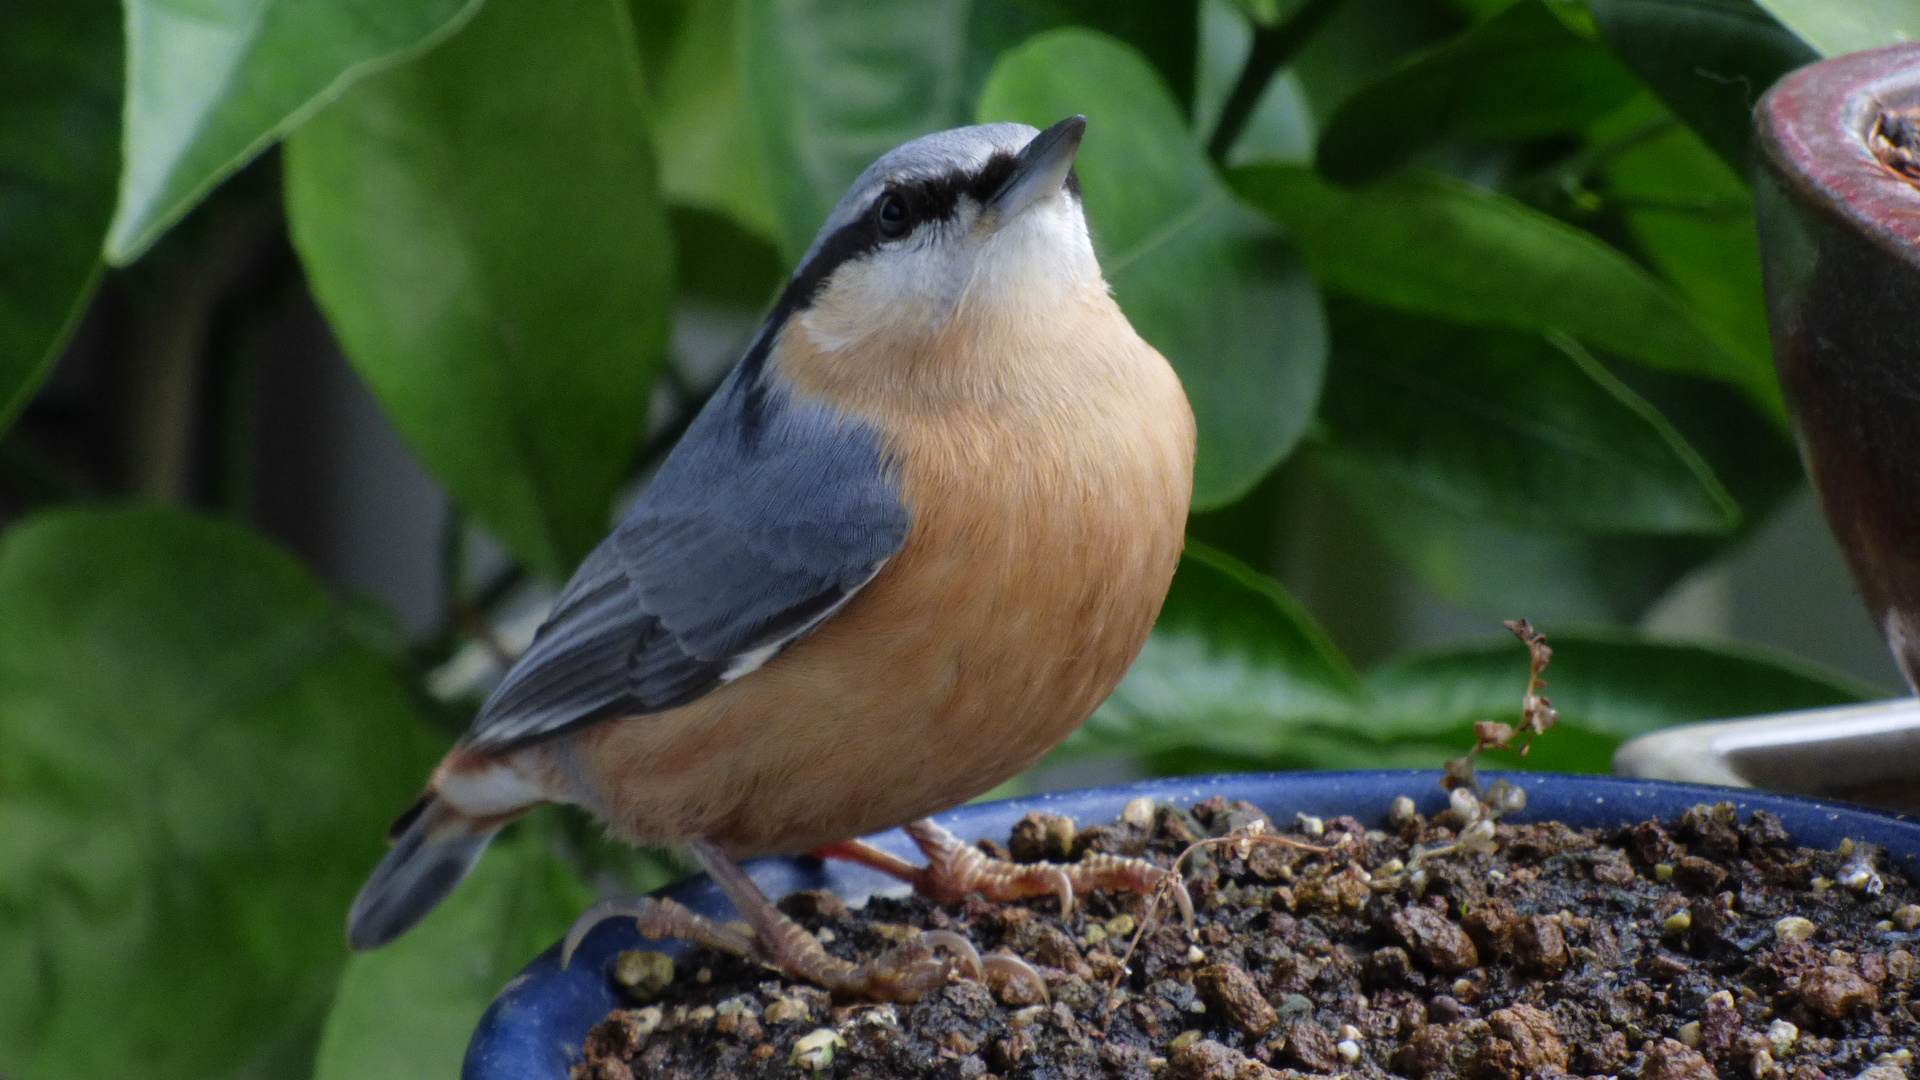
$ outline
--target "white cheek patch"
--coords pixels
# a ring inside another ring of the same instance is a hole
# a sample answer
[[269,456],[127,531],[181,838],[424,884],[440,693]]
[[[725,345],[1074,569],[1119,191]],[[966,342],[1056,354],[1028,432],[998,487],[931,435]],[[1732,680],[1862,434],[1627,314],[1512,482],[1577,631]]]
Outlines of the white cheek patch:
[[1100,268],[1078,204],[1064,191],[1036,205],[987,237],[977,259],[969,294],[970,301],[999,308],[1051,310],[1068,296],[1090,287],[1105,289]]
[[841,350],[874,333],[936,332],[950,315],[965,291],[974,259],[963,230],[951,224],[923,236],[917,234],[904,246],[884,247],[838,268],[798,321],[819,350]]
[[838,268],[808,308],[795,319],[817,348],[828,352],[844,349],[873,334],[937,333],[962,302],[1043,310],[1087,286],[1105,288],[1078,203],[1064,191],[1035,205],[997,229],[977,228],[978,210],[967,208],[941,229],[901,247],[886,247]]

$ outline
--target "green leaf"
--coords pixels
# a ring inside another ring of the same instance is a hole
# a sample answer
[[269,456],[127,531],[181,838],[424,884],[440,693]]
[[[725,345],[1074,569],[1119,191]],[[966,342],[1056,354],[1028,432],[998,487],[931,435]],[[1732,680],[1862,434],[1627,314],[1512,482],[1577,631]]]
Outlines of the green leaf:
[[1279,232],[1234,200],[1203,157],[1170,96],[1141,56],[1111,38],[1078,29],[1044,34],[1005,56],[982,94],[981,120],[1018,120],[1040,127],[1081,111],[1089,120],[1076,168],[1087,213],[1100,246],[1106,278],[1137,332],[1171,361],[1186,388],[1200,431],[1193,504],[1200,509],[1227,504],[1253,486],[1298,441],[1317,398],[1325,361],[1324,320],[1317,291],[1298,258]]
[[780,236],[755,119],[747,104],[736,64],[736,0],[692,0],[662,65],[653,109],[655,145],[660,165],[660,184],[668,200],[724,215],[748,231],[771,242]]
[[1910,0],[1758,0],[1759,4],[1826,57],[1920,39],[1920,8]]
[[523,829],[493,845],[468,879],[419,925],[397,941],[374,952],[355,955],[345,966],[319,1048],[314,1080],[411,1080],[458,1075],[472,1031],[494,996],[531,959],[563,935],[576,915],[593,901],[592,893],[550,853],[542,838]]
[[1435,594],[1463,608],[1506,617],[1522,615],[1539,620],[1633,622],[1676,581],[1727,543],[1686,537],[1610,537],[1508,525],[1443,504],[1410,485],[1402,474],[1374,468],[1358,458],[1315,454],[1314,461],[1342,495],[1371,525],[1378,542]]
[[287,182],[291,229],[315,292],[348,354],[427,463],[467,509],[530,566],[548,576],[562,577],[603,534],[641,432],[649,389],[663,357],[672,276],[669,241],[651,159],[643,94],[628,15],[616,0],[495,0],[456,38],[421,60],[365,80],[288,140]]
[[1725,532],[1739,521],[1739,508],[1706,465],[1657,411],[1567,338],[1462,327],[1346,301],[1331,303],[1335,358],[1320,409],[1328,431],[1320,454],[1354,468],[1395,476],[1400,484],[1464,517],[1524,528],[1619,533]]
[[1631,75],[1600,45],[1574,34],[1538,0],[1525,0],[1446,43],[1415,55],[1343,101],[1327,124],[1318,144],[1317,163],[1324,176],[1349,186],[1369,183],[1425,149],[1449,139],[1511,140],[1581,130],[1625,102],[1639,87]]
[[1096,0],[860,0],[739,0],[739,69],[759,127],[782,251],[791,263],[804,253],[825,217],[859,173],[886,151],[919,135],[968,123],[967,107],[1003,52],[1034,35],[1060,26],[1081,24],[1119,36],[1143,52],[1187,99],[1193,86],[1197,28],[1197,0],[1117,5]]
[[977,100],[980,90],[1004,53],[1046,31],[1074,25],[1112,36],[1132,46],[1150,63],[1184,110],[1191,105],[1195,90],[1201,4],[1196,0],[1159,0],[1149,3],[1115,3],[1110,0],[976,0],[969,15],[969,43],[962,95],[964,101]]
[[[1604,167],[1607,204],[1619,210],[1646,260],[1687,299],[1702,320],[1749,356],[1772,362],[1755,219],[1751,199],[1744,183],[1692,130],[1675,124],[1656,137],[1639,142],[1610,157]],[[1659,106],[1644,98],[1595,128],[1592,139],[1598,144],[1661,116]]]
[[0,263],[0,434],[30,398],[61,351],[93,288],[100,242],[111,210],[118,159],[117,141],[120,88],[120,32],[117,6],[108,0],[66,0],[60,3],[9,3],[0,13],[0,249],[8,253]]
[[1561,333],[1657,369],[1721,379],[1744,390],[1784,425],[1784,413],[1771,366],[1730,346],[1704,324],[1674,292],[1601,240],[1490,190],[1447,177],[1413,172],[1399,174],[1359,193],[1332,187],[1304,168],[1270,165],[1233,170],[1233,181],[1244,196],[1285,224],[1323,285],[1381,305],[1461,322]]
[[[1850,703],[1880,696],[1875,688],[1782,652],[1736,642],[1686,642],[1652,639],[1633,631],[1592,628],[1545,629],[1553,652],[1545,691],[1565,722],[1618,741],[1672,725]],[[1486,718],[1517,723],[1529,668],[1525,648],[1512,639],[1492,639],[1393,659],[1366,672],[1374,736],[1423,737]],[[1554,739],[1557,729],[1541,736],[1542,746]]]
[[1448,40],[1465,28],[1466,22],[1446,4],[1425,0],[1345,0],[1301,49],[1292,66],[1314,116],[1323,123],[1330,118],[1340,102],[1415,53]]
[[[1761,95],[1784,73],[1818,58],[1811,49],[1749,0],[1588,0],[1603,38],[1632,71],[1737,172],[1748,168],[1753,110]],[[1838,4],[1846,0],[1818,0]]]
[[1744,542],[1804,480],[1794,446],[1744,399],[1722,384],[1627,369],[1622,372],[1636,392],[1653,404],[1709,466],[1742,508],[1740,527],[1718,536],[1610,536],[1506,525],[1435,502],[1396,475],[1338,455],[1316,455],[1316,461],[1346,500],[1371,521],[1378,542],[1437,594],[1462,607],[1506,617],[1523,613],[1534,619],[1632,622],[1683,576]]
[[28,519],[0,543],[0,971],[0,1071],[18,1080],[127,1075],[167,1079],[307,1077],[326,1006],[347,951],[342,927],[350,898],[381,852],[384,827],[417,791],[443,742],[423,725],[388,657],[283,553],[228,523],[145,508],[58,512]]
[[1221,752],[1264,753],[1284,740],[1291,727],[1345,716],[1359,693],[1359,680],[1311,617],[1276,583],[1224,554],[1190,540],[1160,617],[1144,649],[1114,693],[1058,752],[1062,757],[1115,752],[1150,754],[1199,745]]
[[126,0],[127,80],[124,164],[117,206],[106,242],[106,258],[115,265],[128,264],[219,182],[366,75],[430,47],[458,28],[480,0],[144,0]]
[[804,253],[818,228],[854,178],[883,153],[918,135],[953,126],[963,114],[962,81],[967,39],[967,5],[956,0],[909,4],[894,0],[739,0],[740,70],[747,97],[758,120],[783,253],[794,262]]
[[[1355,678],[1310,620],[1276,585],[1220,554],[1191,546],[1148,645],[1112,698],[1058,751],[1059,757],[1121,752],[1139,755],[1155,773],[1184,773],[1245,769],[1435,767],[1473,745],[1472,723],[1486,718],[1517,723],[1528,671],[1525,648],[1506,637],[1396,657]],[[1526,757],[1497,753],[1482,759],[1490,766],[1605,772],[1615,749],[1628,738],[1668,725],[1846,703],[1876,696],[1874,688],[1782,653],[1737,643],[1663,641],[1628,631],[1576,627],[1548,632],[1555,656],[1547,674],[1548,692],[1562,719]]]

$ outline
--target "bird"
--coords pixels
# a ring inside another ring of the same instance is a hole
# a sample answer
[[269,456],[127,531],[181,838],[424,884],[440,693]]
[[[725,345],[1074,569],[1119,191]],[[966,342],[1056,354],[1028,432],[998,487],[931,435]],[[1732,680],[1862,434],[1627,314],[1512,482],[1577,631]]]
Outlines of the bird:
[[[1145,861],[1098,854],[1070,864],[1017,865],[987,857],[927,819],[1028,769],[1075,730],[1113,689],[1142,647],[1166,595],[1183,546],[1196,440],[1192,411],[1173,367],[1128,323],[1100,269],[1073,166],[1087,123],[1076,115],[1041,131],[1019,123],[977,124],[918,137],[882,155],[851,184],[782,288],[761,328],[642,492],[562,589],[548,618],[389,834],[392,843],[349,909],[348,943],[369,950],[403,934],[454,889],[503,826],[541,803],[576,804],[628,843],[682,845],[730,896],[751,933],[653,898],[614,899],[588,911],[567,942],[612,913],[632,915],[646,936],[684,938],[751,957],[848,998],[910,1001],[977,962],[951,932],[857,963],[833,957],[756,888],[737,860],[772,853],[810,853],[868,863],[937,898],[1057,895],[1070,906],[1075,888],[1153,888],[1168,875]],[[858,838],[902,825],[930,860],[917,867]]]

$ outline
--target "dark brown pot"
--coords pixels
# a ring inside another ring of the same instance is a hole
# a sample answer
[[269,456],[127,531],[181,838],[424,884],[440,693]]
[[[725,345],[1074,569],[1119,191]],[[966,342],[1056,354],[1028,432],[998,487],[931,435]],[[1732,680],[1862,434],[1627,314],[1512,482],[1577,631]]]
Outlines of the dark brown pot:
[[1755,189],[1775,361],[1795,432],[1822,505],[1867,604],[1911,684],[1920,678],[1920,186],[1886,161],[1888,118],[1920,106],[1920,44],[1904,44],[1817,63],[1785,77],[1761,102],[1756,112],[1758,159]]

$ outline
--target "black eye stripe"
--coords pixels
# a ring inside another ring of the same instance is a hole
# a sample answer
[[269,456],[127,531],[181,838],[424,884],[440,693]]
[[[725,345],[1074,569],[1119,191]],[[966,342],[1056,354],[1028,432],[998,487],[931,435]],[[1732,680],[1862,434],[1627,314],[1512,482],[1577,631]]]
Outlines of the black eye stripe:
[[[963,196],[983,205],[999,192],[1018,166],[1017,155],[1003,151],[994,153],[978,171],[955,170],[942,176],[901,181],[888,186],[862,216],[828,236],[810,261],[797,270],[769,315],[769,333],[745,360],[749,367],[758,367],[777,328],[791,313],[806,307],[839,266],[870,253],[896,237],[883,236],[879,226],[879,203],[892,193],[906,199],[910,226],[951,219]],[[1067,189],[1078,196],[1078,178],[1070,170],[1066,183]]]

